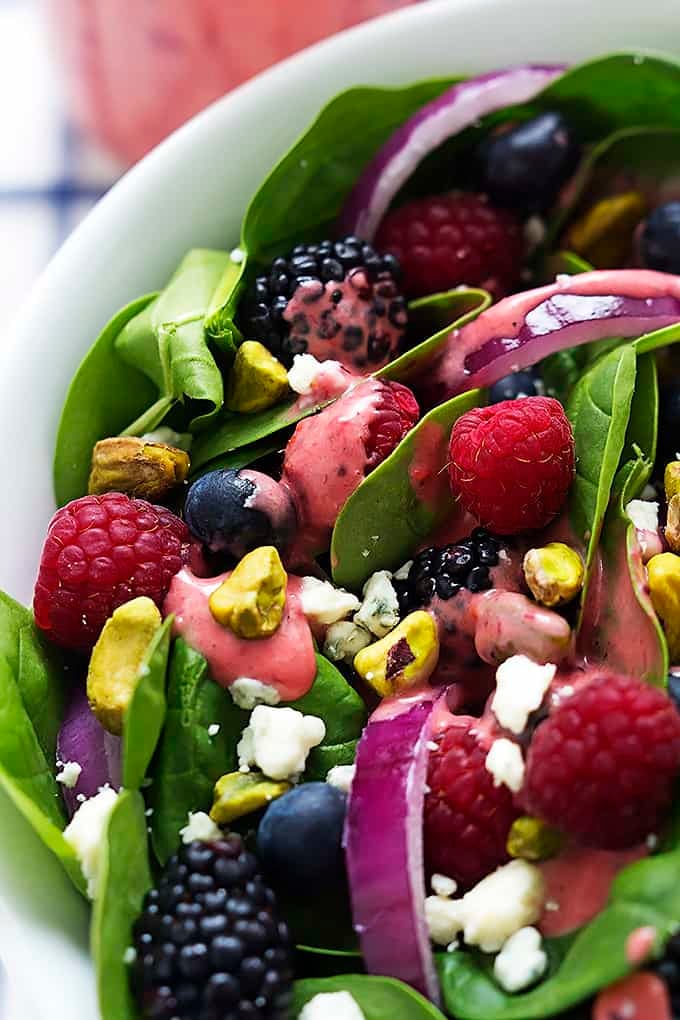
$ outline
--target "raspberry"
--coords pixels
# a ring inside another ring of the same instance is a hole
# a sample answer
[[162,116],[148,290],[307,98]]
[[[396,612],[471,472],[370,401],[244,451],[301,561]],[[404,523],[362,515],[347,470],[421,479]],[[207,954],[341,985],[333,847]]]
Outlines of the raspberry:
[[85,653],[93,647],[106,621],[114,609],[137,596],[149,596],[160,608],[172,578],[180,569],[189,538],[187,526],[167,509],[115,492],[78,498],[56,512],[50,523],[42,554],[34,595],[34,611],[37,624],[55,643]]
[[544,527],[558,513],[564,502],[574,475],[574,442],[571,426],[559,401],[546,397],[529,397],[471,410],[458,419],[451,432],[449,474],[453,494],[482,524],[502,535]]
[[523,257],[523,238],[520,223],[511,212],[491,206],[486,196],[470,193],[452,193],[413,200],[388,213],[378,229],[375,243],[378,250],[392,253],[401,263],[404,290],[409,298],[449,289],[459,285],[480,286],[490,291],[496,299],[505,296],[519,283]]
[[445,732],[436,750],[430,755],[424,813],[425,865],[430,873],[440,873],[452,878],[467,889],[507,860],[506,842],[511,825],[519,813],[514,804],[512,794],[504,785],[494,786],[494,779],[484,764],[491,743],[475,727],[478,720],[460,716]]
[[418,404],[411,390],[397,382],[386,382],[376,412],[368,421],[368,431],[364,441],[367,456],[366,473],[379,465],[394,449],[418,420],[419,410]]
[[657,829],[671,801],[673,781],[680,770],[680,715],[665,694],[632,677],[599,674],[558,705],[536,730],[529,749],[523,798],[529,811],[592,846],[605,849],[621,849],[635,845]]

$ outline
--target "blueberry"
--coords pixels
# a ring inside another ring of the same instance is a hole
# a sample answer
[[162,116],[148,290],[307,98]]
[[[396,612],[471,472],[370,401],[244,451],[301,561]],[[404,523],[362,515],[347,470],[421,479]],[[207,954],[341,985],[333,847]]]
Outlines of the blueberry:
[[578,149],[567,121],[560,112],[545,112],[506,131],[489,136],[478,149],[478,156],[483,188],[496,203],[529,212],[544,209],[554,200],[559,189],[575,167],[578,157]]
[[265,545],[274,545],[280,550],[285,549],[292,540],[296,525],[295,511],[288,492],[274,480],[259,472],[248,470],[218,469],[204,475],[191,486],[187,495],[184,512],[186,522],[193,536],[214,552],[226,552],[239,559],[252,549]]
[[536,376],[530,371],[518,371],[502,378],[490,387],[489,394],[489,402],[493,404],[508,400],[513,400],[521,397],[536,396],[538,392]]
[[671,672],[668,677],[668,695],[680,712],[680,675]]
[[639,239],[639,252],[642,263],[647,268],[676,274],[680,272],[680,201],[671,201],[655,208],[645,222]]
[[260,824],[257,835],[257,854],[262,866],[275,888],[279,886],[299,895],[312,896],[340,883],[344,874],[344,863],[341,843],[346,807],[346,795],[335,787],[323,782],[313,782],[300,785],[270,804]]

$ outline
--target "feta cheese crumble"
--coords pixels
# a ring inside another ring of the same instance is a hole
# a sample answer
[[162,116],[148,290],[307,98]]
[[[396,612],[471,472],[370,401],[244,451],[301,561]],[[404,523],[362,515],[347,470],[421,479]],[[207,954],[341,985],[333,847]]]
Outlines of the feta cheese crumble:
[[311,623],[324,626],[331,625],[345,619],[349,615],[359,609],[360,603],[356,596],[342,589],[335,588],[331,583],[312,577],[304,577],[301,584],[299,596],[303,613]]
[[514,655],[500,665],[496,673],[496,690],[491,701],[491,708],[501,726],[519,735],[525,729],[530,714],[539,708],[558,668],[553,664],[540,665],[523,655]]
[[357,653],[370,644],[372,639],[371,634],[363,627],[351,621],[340,621],[331,625],[328,629],[324,643],[323,650],[325,656],[333,661],[343,661],[352,663]]
[[495,788],[503,784],[514,793],[518,793],[524,783],[525,766],[521,748],[517,743],[506,738],[498,738],[492,743],[485,760],[485,766],[487,770],[493,777]]
[[638,531],[658,531],[658,520],[659,506],[658,502],[639,499],[629,501],[624,510]]
[[513,934],[506,942],[494,962],[494,976],[503,989],[510,993],[518,992],[535,983],[546,971],[548,962],[547,955],[542,946],[542,937],[537,929],[529,926],[521,929]]
[[401,566],[398,570],[394,572],[393,577],[397,580],[407,580],[409,575],[410,570],[414,560],[409,560]]
[[484,878],[460,899],[448,899],[437,895],[427,897],[425,903],[426,919],[432,941],[445,947],[452,942],[461,930],[466,944],[477,946],[486,952],[497,952],[515,932],[538,921],[542,910],[545,893],[544,883],[540,870],[534,865],[522,859],[514,859]]
[[71,762],[61,763],[61,770],[57,773],[56,780],[64,786],[70,789],[75,788],[82,771],[82,765],[72,760]]
[[353,765],[338,765],[331,768],[326,777],[326,782],[339,789],[348,795],[355,775],[356,767]]
[[118,794],[110,786],[105,786],[93,797],[84,800],[78,808],[63,833],[65,840],[74,848],[87,884],[87,895],[93,900],[96,895],[100,877],[102,849],[105,831],[112,811],[116,803]]
[[207,813],[199,811],[194,813],[189,812],[187,825],[180,830],[181,839],[184,844],[189,844],[194,841],[208,842],[222,837],[222,831],[213,821]]
[[214,723],[209,725],[207,730],[208,736],[212,738],[218,734],[221,728],[219,724]]
[[288,383],[291,389],[300,395],[307,395],[311,393],[315,380],[318,375],[322,365],[312,354],[296,354],[293,360],[293,364],[288,373]]
[[263,704],[271,706],[277,705],[281,699],[279,692],[272,686],[261,682],[253,678],[245,677],[238,677],[228,688],[229,692],[236,705],[245,710],[252,710],[258,705]]
[[364,598],[361,607],[354,617],[354,622],[363,626],[378,638],[382,638],[398,625],[400,617],[398,601],[396,592],[391,582],[391,572],[383,570],[375,573],[370,577],[364,586],[363,593]]
[[352,995],[346,991],[330,993],[320,993],[314,996],[303,1008],[299,1015],[298,1020],[366,1020],[365,1015]]
[[455,893],[457,889],[457,884],[455,880],[444,875],[435,873],[431,879],[431,886],[433,891],[436,896],[447,898],[452,897]]
[[292,708],[276,708],[258,705],[254,710],[237,746],[239,766],[242,771],[248,771],[251,765],[255,765],[268,777],[275,780],[288,780],[297,778],[304,770],[309,751],[323,741],[326,731],[324,722],[313,715],[305,715]]

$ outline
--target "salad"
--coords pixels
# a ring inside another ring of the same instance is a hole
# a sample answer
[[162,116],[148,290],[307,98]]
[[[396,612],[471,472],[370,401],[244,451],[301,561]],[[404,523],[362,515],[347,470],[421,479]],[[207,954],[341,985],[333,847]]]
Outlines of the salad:
[[674,1019],[680,1012],[680,393],[674,344],[680,340],[680,65],[663,57],[617,54],[576,67],[520,66],[470,79],[427,81],[395,89],[354,88],[336,97],[260,185],[246,213],[238,247],[188,252],[163,290],[132,302],[112,319],[84,358],[66,396],[53,459],[56,504],[38,566],[32,611],[0,595],[0,782],[92,907],[92,948],[103,1020],[405,1020]]

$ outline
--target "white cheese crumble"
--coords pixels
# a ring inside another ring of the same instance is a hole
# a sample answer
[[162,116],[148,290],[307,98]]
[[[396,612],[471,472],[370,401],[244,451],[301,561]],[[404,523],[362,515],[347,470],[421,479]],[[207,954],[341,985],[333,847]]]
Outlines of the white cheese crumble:
[[364,586],[363,593],[364,598],[361,607],[354,617],[354,622],[362,625],[378,638],[382,638],[398,625],[400,617],[398,601],[396,592],[391,582],[391,572],[383,570],[375,573],[370,577]]
[[288,383],[291,389],[300,395],[307,395],[311,393],[313,388],[314,383],[321,369],[322,365],[312,354],[299,354],[294,357],[292,366],[288,372]]
[[245,677],[238,677],[228,688],[230,695],[237,706],[245,710],[252,710],[258,705],[263,704],[271,706],[277,705],[281,699],[280,695],[276,688],[253,678]]
[[82,766],[78,763],[74,761],[61,763],[62,767],[56,776],[56,780],[64,786],[70,789],[75,788],[82,771]]
[[526,727],[529,715],[539,707],[555,675],[557,667],[553,664],[540,665],[523,655],[516,655],[509,658],[498,667],[496,674],[496,689],[491,704],[491,708],[501,726],[519,735]]
[[211,738],[215,736],[219,733],[221,728],[219,724],[214,723],[209,725],[207,730],[208,734]]
[[656,532],[658,529],[658,520],[659,506],[658,502],[639,499],[629,501],[624,510],[638,531],[652,531]]
[[187,825],[180,830],[180,835],[183,843],[188,844],[194,841],[208,842],[222,837],[222,832],[206,812],[189,812]]
[[494,962],[494,976],[503,989],[510,993],[518,992],[533,984],[546,972],[548,960],[546,952],[542,949],[542,936],[536,928],[529,926],[521,929],[513,934],[506,942]]
[[352,613],[359,609],[360,603],[357,597],[343,589],[335,588],[331,583],[312,577],[304,577],[301,584],[299,598],[303,613],[311,623],[324,626],[331,625],[345,619]]
[[503,784],[514,793],[518,793],[524,783],[525,766],[521,748],[517,743],[506,738],[499,738],[494,740],[487,754],[485,761],[486,770],[493,776],[494,786],[497,787]]
[[462,931],[466,944],[477,946],[486,952],[497,952],[515,932],[538,921],[542,910],[545,892],[541,872],[536,866],[522,859],[515,859],[488,875],[460,899],[447,899],[437,895],[427,897],[425,903],[426,918],[431,938],[439,945],[446,946]]
[[166,426],[161,426],[150,432],[144,434],[141,438],[146,441],[165,444],[188,452],[191,448],[193,436],[189,433],[179,433]]
[[365,1015],[352,995],[346,991],[330,993],[320,993],[314,996],[303,1008],[299,1015],[298,1020],[365,1020]]
[[63,834],[65,839],[74,849],[80,863],[87,886],[87,892],[90,899],[94,899],[97,893],[100,875],[102,848],[105,830],[111,813],[117,801],[117,793],[109,785],[101,788],[95,796],[83,801],[78,808]]
[[340,621],[329,626],[325,639],[323,650],[325,656],[333,661],[344,661],[352,663],[358,652],[369,645],[372,639],[371,634],[363,627],[351,621]]
[[232,262],[236,264],[240,264],[244,261],[245,257],[245,252],[240,247],[235,247],[230,254],[230,258]]
[[137,957],[136,949],[132,946],[128,946],[125,950],[123,957],[123,961],[126,965],[130,965],[134,963]]
[[393,577],[398,580],[407,580],[409,575],[410,570],[414,560],[409,560],[404,564],[396,571],[394,573]]
[[356,768],[354,764],[350,765],[338,765],[331,768],[326,777],[326,782],[339,789],[344,793],[349,794],[355,774]]
[[436,896],[447,898],[452,897],[455,893],[457,889],[457,884],[455,880],[442,874],[434,873],[431,879],[431,886],[433,891]]
[[323,741],[326,730],[324,722],[315,716],[305,715],[292,708],[276,708],[260,705],[254,709],[237,747],[237,751],[240,769],[245,771],[255,764],[267,777],[276,780],[285,780],[297,778],[304,770],[309,751]]

